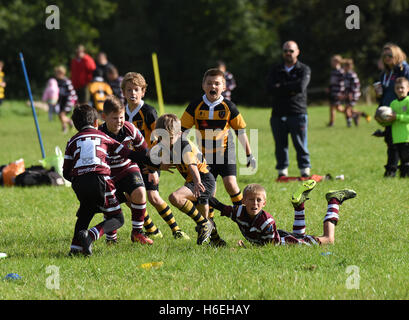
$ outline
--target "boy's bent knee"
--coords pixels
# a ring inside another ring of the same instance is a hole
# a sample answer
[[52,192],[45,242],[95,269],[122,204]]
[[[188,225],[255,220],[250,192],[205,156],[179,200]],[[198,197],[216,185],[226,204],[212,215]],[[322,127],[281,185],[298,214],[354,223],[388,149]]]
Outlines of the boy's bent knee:
[[157,191],[148,191],[147,194],[148,200],[153,206],[158,205],[162,203],[163,201],[163,199],[162,199]]
[[146,202],[146,193],[144,188],[142,187],[135,189],[131,194],[131,201],[134,203],[142,203]]

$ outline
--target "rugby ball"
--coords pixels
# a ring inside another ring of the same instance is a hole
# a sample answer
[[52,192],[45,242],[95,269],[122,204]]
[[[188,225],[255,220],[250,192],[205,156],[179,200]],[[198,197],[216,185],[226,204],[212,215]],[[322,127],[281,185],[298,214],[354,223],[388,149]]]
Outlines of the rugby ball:
[[381,106],[376,109],[375,117],[376,121],[382,125],[390,123],[390,121],[388,121],[389,117],[393,114],[393,112],[391,108],[387,106]]

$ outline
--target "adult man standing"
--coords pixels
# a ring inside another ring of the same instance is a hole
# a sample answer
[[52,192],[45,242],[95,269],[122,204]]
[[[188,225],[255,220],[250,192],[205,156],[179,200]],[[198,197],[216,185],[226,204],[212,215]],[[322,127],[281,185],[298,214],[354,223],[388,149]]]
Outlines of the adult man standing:
[[89,96],[87,88],[88,83],[92,80],[93,76],[93,72],[96,68],[95,62],[92,57],[85,52],[85,48],[83,45],[79,45],[76,50],[76,55],[71,61],[71,81],[76,92],[78,97],[78,103],[87,103],[89,100]]
[[283,58],[284,62],[272,68],[269,74],[267,82],[267,88],[272,97],[272,114],[270,119],[270,123],[275,143],[275,147],[276,167],[279,177],[288,176],[289,157],[288,156],[288,134],[290,134],[297,156],[298,167],[302,177],[306,177],[310,176],[310,157],[308,149],[307,136],[308,119],[307,112],[307,87],[310,81],[311,70],[308,66],[298,61],[299,49],[297,43],[293,41],[286,41],[283,46]]

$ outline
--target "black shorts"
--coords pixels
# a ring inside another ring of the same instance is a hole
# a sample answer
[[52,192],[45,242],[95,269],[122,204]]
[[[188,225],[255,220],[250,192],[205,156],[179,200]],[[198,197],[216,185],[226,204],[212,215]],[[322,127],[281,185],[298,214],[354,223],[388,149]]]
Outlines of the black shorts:
[[[220,163],[220,155],[218,159],[216,155],[217,154],[213,154],[213,158],[211,162],[209,160],[208,165],[209,169],[216,180],[219,174],[222,178],[223,178],[227,176],[236,176],[237,174],[237,170],[235,153],[234,149],[229,152],[226,150],[224,153],[222,163]],[[228,155],[230,152],[230,158],[232,159],[229,159]]]
[[116,188],[116,196],[119,202],[122,203],[127,202],[126,196],[123,194],[126,193],[129,195],[136,189],[140,187],[144,187],[144,181],[142,176],[140,172],[134,171],[136,172],[131,172],[125,176],[120,180],[115,182]]
[[[203,192],[201,192],[199,198],[197,199],[197,203],[202,204],[208,204],[210,196],[211,197],[212,197],[216,187],[216,183],[215,179],[211,173],[202,173],[200,172],[201,181],[204,186],[206,190]],[[184,185],[191,190],[193,193],[194,189],[194,185],[193,180],[192,182],[188,182]]]
[[338,95],[330,95],[329,98],[330,104],[331,106],[338,105],[342,105],[343,103],[343,102],[339,97]]
[[[144,182],[146,190],[149,191],[158,191],[159,189],[159,184],[156,185],[149,181],[148,180],[148,174],[146,174],[142,173],[143,182]],[[159,178],[160,176],[160,171],[157,171]]]
[[87,211],[95,213],[97,212],[101,212],[105,214],[112,215],[122,213],[120,205],[115,193],[114,194],[115,186],[113,180],[108,176],[101,175],[91,172],[80,176],[74,177],[72,181],[72,187],[80,203],[80,205],[84,210],[80,211]]

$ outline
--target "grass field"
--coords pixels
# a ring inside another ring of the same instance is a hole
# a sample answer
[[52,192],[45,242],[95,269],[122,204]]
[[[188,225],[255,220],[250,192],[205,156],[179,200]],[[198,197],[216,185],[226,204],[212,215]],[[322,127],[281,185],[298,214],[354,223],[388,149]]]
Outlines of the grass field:
[[[129,208],[124,207],[126,223],[119,231],[119,244],[107,247],[103,239],[94,244],[94,255],[89,258],[67,256],[72,235],[78,203],[71,188],[65,187],[0,188],[0,251],[8,254],[8,258],[0,260],[0,277],[17,272],[22,280],[0,282],[0,300],[57,299],[217,300],[348,299],[409,299],[409,276],[407,269],[409,246],[407,227],[409,223],[408,180],[382,178],[387,149],[382,139],[373,137],[371,133],[379,127],[374,121],[367,123],[362,120],[359,127],[346,128],[344,119],[338,113],[335,127],[327,129],[328,107],[309,107],[309,146],[312,164],[312,173],[322,175],[329,173],[334,176],[344,174],[345,180],[321,181],[310,195],[311,199],[306,204],[307,233],[321,236],[323,219],[326,210],[325,193],[331,189],[350,187],[357,191],[357,197],[344,203],[340,211],[340,221],[336,229],[336,244],[324,247],[275,247],[271,246],[239,248],[236,244],[242,237],[236,225],[226,218],[215,215],[220,235],[229,243],[226,249],[195,245],[194,225],[187,216],[173,208],[178,224],[192,237],[191,241],[174,240],[169,228],[149,204],[148,211],[165,236],[149,247],[131,243],[129,237],[131,228]],[[289,199],[291,193],[299,186],[297,182],[275,183],[276,176],[273,141],[269,126],[270,109],[239,106],[249,128],[258,129],[258,171],[253,175],[238,175],[240,188],[251,182],[261,183],[268,191],[267,211],[274,216],[279,229],[292,231],[293,213]],[[23,158],[27,167],[38,163],[41,153],[30,108],[20,101],[6,101],[0,109],[0,165]],[[46,154],[52,154],[56,145],[63,150],[71,134],[63,136],[57,119],[50,123],[45,111],[37,111]],[[184,182],[178,174],[162,173],[160,190],[164,199]],[[290,175],[298,175],[294,149],[290,147]],[[146,270],[140,267],[142,263],[163,261],[161,268]],[[230,202],[219,179],[217,196],[225,203]],[[185,106],[166,106],[166,111],[182,115]],[[372,115],[376,106],[358,106]],[[97,224],[103,217],[98,214],[91,224]]]

